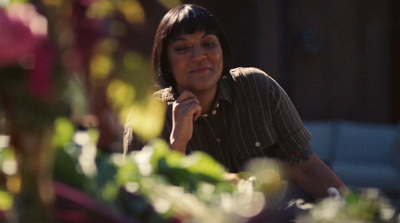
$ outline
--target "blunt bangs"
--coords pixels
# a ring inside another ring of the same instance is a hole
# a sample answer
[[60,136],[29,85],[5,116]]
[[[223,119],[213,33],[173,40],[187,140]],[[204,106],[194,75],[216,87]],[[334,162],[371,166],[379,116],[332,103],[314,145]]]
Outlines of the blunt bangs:
[[198,7],[194,8],[190,6],[183,6],[186,7],[178,12],[175,20],[169,21],[172,23],[170,27],[169,35],[165,36],[169,41],[174,39],[183,34],[192,34],[196,32],[204,32],[208,34],[213,34],[220,37],[219,29],[219,25],[217,21],[214,16],[207,11],[202,9]]

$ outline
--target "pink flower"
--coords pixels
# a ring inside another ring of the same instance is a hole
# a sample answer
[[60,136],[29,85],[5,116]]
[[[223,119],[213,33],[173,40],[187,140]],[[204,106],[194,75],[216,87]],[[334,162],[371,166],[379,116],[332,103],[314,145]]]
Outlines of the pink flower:
[[[7,9],[0,9],[0,67],[6,65],[18,64],[25,65],[27,58],[30,58],[35,49],[38,45],[47,36],[47,21],[45,17],[37,13],[33,5],[21,3],[11,3]],[[29,68],[29,63],[27,65]]]
[[52,73],[54,68],[55,58],[55,53],[54,49],[48,44],[42,44],[37,50],[35,53],[34,64],[34,68],[30,73],[29,77],[27,81],[28,89],[33,96],[42,100],[47,100],[53,97],[53,90],[54,90]]
[[0,9],[0,67],[11,65],[20,65],[28,71],[29,75],[25,83],[30,93],[35,97],[44,100],[46,100],[52,97],[53,87],[52,73],[54,58],[54,49],[52,49],[46,39],[47,35],[47,19],[36,11],[33,5],[25,3],[11,3],[7,9]]

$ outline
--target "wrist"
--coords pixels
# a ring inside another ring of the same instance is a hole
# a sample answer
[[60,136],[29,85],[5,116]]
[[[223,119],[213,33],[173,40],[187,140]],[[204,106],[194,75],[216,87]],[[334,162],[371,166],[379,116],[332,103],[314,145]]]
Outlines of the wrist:
[[186,147],[187,143],[183,142],[180,142],[176,140],[170,140],[170,149],[173,150],[180,152],[184,154],[186,154]]

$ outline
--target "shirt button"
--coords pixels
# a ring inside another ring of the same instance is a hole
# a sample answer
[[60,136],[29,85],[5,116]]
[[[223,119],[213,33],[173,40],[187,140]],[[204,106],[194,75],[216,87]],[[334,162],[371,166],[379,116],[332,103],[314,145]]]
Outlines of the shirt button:
[[259,147],[260,146],[260,142],[257,141],[255,144],[256,147]]
[[216,105],[217,109],[218,108],[220,104],[218,102]]
[[215,110],[213,110],[212,113],[214,115],[216,115],[217,111]]
[[218,138],[216,139],[219,144],[221,140]]

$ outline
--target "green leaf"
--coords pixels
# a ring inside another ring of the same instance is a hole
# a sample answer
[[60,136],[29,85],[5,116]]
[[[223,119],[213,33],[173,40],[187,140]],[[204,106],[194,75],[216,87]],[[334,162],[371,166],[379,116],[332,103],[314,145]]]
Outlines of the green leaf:
[[174,155],[170,154],[175,152],[170,150],[168,144],[162,139],[156,138],[149,142],[149,146],[153,147],[154,149],[152,157],[150,161],[154,171],[157,171],[157,168],[159,160],[166,157],[167,156],[176,156],[176,154]]
[[186,156],[181,159],[179,164],[181,168],[187,169],[189,171],[194,174],[200,174],[211,177],[217,180],[223,180],[223,175],[226,171],[224,167],[219,163],[211,156],[203,152],[195,152],[190,155]]
[[[87,180],[85,176],[81,173],[77,171],[78,162],[77,158],[75,154],[66,152],[65,148],[61,147],[56,150],[54,164],[53,174],[53,178],[57,181],[62,182],[79,189],[84,190],[85,186],[84,185]],[[74,145],[70,145],[71,148]]]
[[116,177],[116,181],[119,186],[124,186],[126,183],[131,182],[137,182],[139,179],[139,175],[138,168],[135,163],[130,160],[131,159],[125,159],[127,160],[125,164],[121,166],[118,167]]
[[72,141],[73,136],[74,132],[74,127],[72,123],[69,119],[62,117],[55,119],[54,127],[55,129],[55,134],[53,138],[53,146],[57,148],[62,147],[66,144]]

